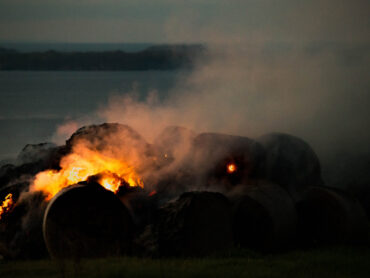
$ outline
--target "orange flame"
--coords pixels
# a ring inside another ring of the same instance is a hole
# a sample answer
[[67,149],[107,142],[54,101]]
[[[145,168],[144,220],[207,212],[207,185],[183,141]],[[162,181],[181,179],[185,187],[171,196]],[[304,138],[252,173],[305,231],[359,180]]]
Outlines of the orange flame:
[[227,165],[227,172],[231,174],[232,173],[234,173],[237,169],[236,165],[233,163],[231,163]]
[[104,187],[109,190],[116,192],[121,185],[122,180],[126,181],[131,187],[138,186],[143,187],[143,183],[133,168],[125,162],[103,154],[103,153],[89,149],[83,145],[78,145],[73,152],[62,159],[60,164],[61,170],[49,170],[38,173],[35,178],[30,190],[33,191],[41,191],[47,194],[47,200],[49,200],[62,189],[70,185],[87,180],[88,177],[99,174],[99,178],[98,182]]
[[10,192],[5,198],[4,202],[3,200],[1,207],[0,205],[0,221],[1,219],[3,214],[11,210],[12,207],[14,203],[12,198],[12,194]]

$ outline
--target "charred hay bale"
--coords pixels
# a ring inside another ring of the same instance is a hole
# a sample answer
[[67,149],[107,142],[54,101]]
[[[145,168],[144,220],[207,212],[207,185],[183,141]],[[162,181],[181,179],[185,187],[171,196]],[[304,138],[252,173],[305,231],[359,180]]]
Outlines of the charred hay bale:
[[[205,184],[222,184],[229,189],[238,184],[249,184],[251,180],[261,178],[264,172],[264,165],[265,155],[263,147],[257,142],[246,137],[228,135],[213,133],[204,133],[199,135],[194,139],[189,161],[194,173],[198,173],[200,177],[205,179]],[[229,167],[233,164],[232,168]]]
[[177,201],[168,204],[160,209],[157,227],[159,252],[161,256],[203,256],[225,251],[232,246],[231,212],[229,203],[225,196],[219,193],[205,192],[188,192],[181,195]]
[[43,217],[47,204],[43,195],[39,192],[37,193],[30,193],[19,196],[16,194],[13,195],[14,205],[10,212],[2,216],[0,223],[0,255],[7,259],[37,259],[47,257],[47,252],[42,233],[42,227]]
[[114,194],[95,183],[80,184],[69,187],[63,190],[56,195],[49,204],[45,213],[43,225],[44,238],[50,255],[55,258],[72,258],[76,259],[84,257],[97,257],[121,255],[130,253],[131,246],[133,225],[131,217],[127,209]]
[[302,245],[323,244],[350,243],[368,243],[369,239],[369,224],[364,210],[358,200],[340,190],[326,187],[312,187],[307,190],[302,199],[296,206],[299,217],[299,237]]
[[123,188],[122,185],[116,193],[116,194],[129,211],[132,217],[134,223],[135,229],[135,234],[141,233],[146,226],[155,222],[159,205],[159,200],[160,196],[154,191],[149,192],[142,188],[137,186],[133,187]]
[[277,185],[272,185],[266,184],[245,188],[241,191],[233,193],[230,198],[233,204],[233,226],[234,238],[236,245],[245,248],[250,248],[265,251],[273,251],[287,248],[294,244],[297,226],[297,216],[293,200],[286,191]]
[[262,144],[266,152],[266,160],[265,175],[266,179],[283,187],[291,194],[294,199],[298,200],[301,193],[309,186],[322,185],[321,170],[319,159],[309,144],[299,138],[287,134],[277,133],[270,133],[258,138],[257,141]]

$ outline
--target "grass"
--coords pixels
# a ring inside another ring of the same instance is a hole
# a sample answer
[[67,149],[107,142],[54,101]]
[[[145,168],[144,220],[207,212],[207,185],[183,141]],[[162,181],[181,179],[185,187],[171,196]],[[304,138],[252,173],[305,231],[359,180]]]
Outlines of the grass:
[[216,257],[184,259],[148,259],[124,257],[120,258],[94,259],[84,260],[78,263],[72,262],[58,262],[49,260],[27,261],[0,261],[0,278],[10,277],[14,278],[21,277],[87,277],[91,278],[96,277],[172,277],[180,278],[185,277],[267,277],[271,278],[284,277],[304,278],[313,277],[318,278],[323,277],[327,278],[338,277],[370,277],[370,248],[338,247],[326,248],[302,251],[294,251],[282,254],[268,255],[257,254],[246,250],[235,252],[227,257],[220,258]]

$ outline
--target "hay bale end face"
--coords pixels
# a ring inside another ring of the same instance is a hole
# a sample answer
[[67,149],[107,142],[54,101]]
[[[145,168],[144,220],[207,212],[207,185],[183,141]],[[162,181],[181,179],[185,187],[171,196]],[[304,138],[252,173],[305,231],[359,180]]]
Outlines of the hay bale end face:
[[232,236],[231,217],[230,205],[227,199],[221,193],[203,192],[189,192],[181,195],[176,202],[170,203],[161,209],[159,219],[157,225],[159,252],[161,256],[203,256],[223,252],[231,247],[233,242]]
[[232,192],[229,197],[233,204],[233,226],[234,238],[236,245],[245,248],[250,248],[265,251],[271,251],[285,249],[292,246],[295,242],[296,229],[297,225],[297,216],[293,201],[287,192],[277,185],[261,185],[252,187],[243,187],[241,192]]
[[369,243],[369,225],[366,214],[359,201],[344,192],[337,189],[322,187],[311,187],[305,194],[302,200],[296,204],[299,217],[299,232],[300,240],[303,245],[330,244],[358,244]]
[[[214,133],[203,133],[195,137],[190,154],[190,161],[193,168],[193,172],[198,173],[202,177],[203,183],[208,185],[221,184],[229,191],[236,185],[241,184],[248,184],[253,180],[261,178],[264,173],[264,167],[265,153],[261,144],[249,138],[245,137]],[[235,169],[229,172],[229,165],[234,165]]]
[[72,258],[113,256],[127,254],[131,252],[131,248],[133,224],[131,217],[127,209],[115,195],[111,192],[106,190],[98,184],[93,183],[86,185],[81,184],[72,186],[63,190],[55,196],[49,204],[45,213],[43,225],[43,232],[45,241],[50,255],[55,258]]
[[260,137],[257,140],[264,148],[266,152],[265,175],[266,179],[285,188],[292,196],[295,200],[299,200],[300,196],[308,186],[318,186],[322,185],[321,168],[319,160],[316,154],[309,144],[297,137],[291,135],[280,133],[271,133]]

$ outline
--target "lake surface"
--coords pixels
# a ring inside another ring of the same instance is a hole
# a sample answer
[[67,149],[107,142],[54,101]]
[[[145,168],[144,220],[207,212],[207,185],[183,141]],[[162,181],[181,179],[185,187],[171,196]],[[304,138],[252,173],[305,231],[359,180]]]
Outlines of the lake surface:
[[95,111],[101,106],[106,105],[111,95],[124,94],[130,92],[134,89],[138,92],[140,98],[144,98],[149,91],[157,90],[160,98],[165,98],[170,90],[174,85],[180,72],[174,71],[144,71],[122,72],[62,72],[58,71],[50,72],[14,71],[0,71],[0,161],[16,156],[27,143],[40,143],[50,140],[58,125],[62,123],[67,119],[72,119],[82,117]]

